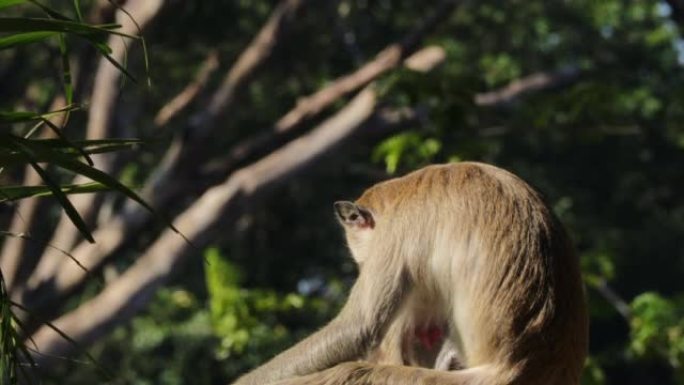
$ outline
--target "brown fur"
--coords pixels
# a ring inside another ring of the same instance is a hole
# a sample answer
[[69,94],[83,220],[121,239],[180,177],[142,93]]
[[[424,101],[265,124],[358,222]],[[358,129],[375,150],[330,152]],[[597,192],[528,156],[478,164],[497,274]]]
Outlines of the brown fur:
[[[349,246],[360,267],[360,274],[341,313],[324,328],[237,381],[239,385],[286,384],[365,384],[578,385],[587,349],[587,314],[577,259],[565,232],[536,191],[514,175],[493,166],[466,162],[458,164],[431,166],[371,187],[356,202],[362,216],[347,221],[346,233]],[[446,371],[406,366],[406,347],[401,345],[412,327],[431,322],[446,322],[449,331],[448,340],[458,352],[460,363],[467,369]],[[366,356],[375,362],[355,361]],[[372,225],[362,220],[372,214]],[[373,352],[390,355],[374,358]]]

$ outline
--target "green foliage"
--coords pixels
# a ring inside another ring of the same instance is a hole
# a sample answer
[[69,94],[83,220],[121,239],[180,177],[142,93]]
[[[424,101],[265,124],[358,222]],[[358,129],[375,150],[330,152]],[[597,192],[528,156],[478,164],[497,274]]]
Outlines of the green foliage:
[[[202,302],[192,293],[182,288],[175,287],[160,290],[144,315],[138,317],[128,326],[118,328],[109,338],[90,349],[98,362],[110,369],[116,368],[115,374],[111,380],[113,384],[125,384],[148,385],[154,384],[177,385],[187,383],[187,378],[192,378],[195,384],[207,384],[216,383],[215,377],[220,371],[214,358],[213,350],[216,345],[216,340],[213,336],[209,315]],[[47,384],[74,383],[92,383],[102,381],[102,376],[91,367],[79,362],[66,361],[51,378],[46,378],[42,381]]]
[[599,251],[594,253],[582,255],[580,261],[584,280],[591,286],[597,286],[601,281],[606,280],[610,281],[614,278],[615,274],[614,256],[609,253]]
[[581,381],[582,385],[602,385],[606,384],[606,376],[599,363],[597,363],[595,359],[590,356],[587,360]]
[[439,152],[441,145],[439,141],[433,138],[424,138],[421,134],[414,132],[406,132],[387,139],[378,145],[373,154],[373,160],[384,162],[386,169],[389,174],[394,174],[397,170],[401,161],[411,164],[423,164],[427,163]]
[[239,270],[215,248],[209,248],[205,255],[207,265],[206,276],[210,317],[214,333],[220,340],[217,356],[223,360],[246,354],[249,346],[251,350],[283,345],[287,341],[291,341],[292,337],[287,327],[278,321],[278,317],[292,313],[314,313],[326,308],[320,302],[308,300],[301,295],[293,293],[279,294],[270,290],[246,289],[242,287]]
[[[310,332],[321,320],[332,316],[338,304],[327,302],[293,293],[279,294],[272,290],[248,289],[241,286],[241,271],[215,248],[208,248],[205,254],[203,264],[205,272],[205,291],[178,287],[165,288],[159,291],[145,313],[135,318],[129,326],[118,328],[111,336],[91,349],[96,360],[110,369],[117,368],[113,383],[144,385],[152,384],[171,385],[185,384],[191,377],[193,384],[207,384],[224,383],[259,364],[264,358],[275,354]],[[101,376],[80,362],[65,363],[59,372],[46,380],[46,384],[97,382]]]
[[663,358],[676,370],[678,378],[684,379],[684,298],[670,300],[652,292],[646,292],[635,297],[631,304],[632,311],[630,352],[640,358]]

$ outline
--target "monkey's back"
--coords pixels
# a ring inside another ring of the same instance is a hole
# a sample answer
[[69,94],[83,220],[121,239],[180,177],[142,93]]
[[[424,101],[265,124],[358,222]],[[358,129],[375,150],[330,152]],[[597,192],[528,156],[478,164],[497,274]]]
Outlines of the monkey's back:
[[508,371],[509,383],[577,384],[587,351],[587,314],[577,258],[563,228],[536,191],[519,178],[504,170],[479,163],[465,162],[427,167],[402,177],[383,182],[367,190],[357,202],[373,211],[378,219],[375,237],[408,245],[401,252],[413,285],[417,289],[441,297],[443,306],[453,323],[450,336],[461,350],[466,366],[495,365],[498,370]]

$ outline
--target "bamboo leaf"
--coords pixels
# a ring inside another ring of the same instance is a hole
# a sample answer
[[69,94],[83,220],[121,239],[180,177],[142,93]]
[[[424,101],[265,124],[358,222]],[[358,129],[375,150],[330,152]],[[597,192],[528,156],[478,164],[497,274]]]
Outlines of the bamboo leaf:
[[110,54],[101,49],[98,48],[98,52],[99,50],[101,55],[102,55],[112,64],[119,70],[128,78],[135,83],[137,83],[137,81],[133,75],[128,72],[126,68],[109,55]]
[[17,46],[29,44],[41,41],[54,36],[58,34],[57,32],[45,31],[40,31],[36,32],[32,32],[22,33],[5,36],[0,38],[0,50],[16,47]]
[[[45,159],[45,161],[57,166],[87,177],[123,194],[137,202],[159,218],[163,219],[155,210],[136,193],[113,177],[106,173],[88,165],[78,161],[73,156],[69,156],[60,152],[53,151],[49,147],[43,146],[37,142],[20,138],[13,138],[15,142],[21,143],[23,147],[30,149],[34,157],[41,159]],[[175,232],[180,234],[177,228],[169,221],[164,219],[164,222]],[[58,194],[63,194],[60,190]]]
[[52,191],[54,196],[59,202],[65,212],[72,222],[89,242],[94,243],[95,242],[87,227],[87,226],[74,207],[60,188],[37,162],[34,155],[36,151],[30,144],[30,141],[19,138],[13,138],[12,142],[16,145],[17,149],[23,152],[28,158],[29,163],[41,178]]
[[74,21],[43,18],[26,18],[2,17],[0,20],[0,32],[25,32],[48,31],[74,33],[82,37],[102,36],[108,34],[112,34],[138,40],[138,36],[131,35],[119,32],[114,29],[121,27],[117,24],[91,25]]
[[[138,139],[101,139],[99,140],[93,140],[71,141],[69,142],[74,146],[81,149],[87,154],[96,154],[105,153],[127,149],[143,144],[144,142]],[[73,153],[71,146],[67,147],[64,147],[64,142],[60,140],[52,138],[53,139],[34,139],[33,141],[40,144],[58,149],[65,153]]]
[[[17,200],[30,197],[40,197],[53,195],[52,189],[48,186],[43,185],[35,186],[20,186],[6,186],[0,187],[0,203]],[[65,185],[58,186],[64,194],[72,194],[91,193],[103,191],[110,191],[111,189],[104,185],[97,182],[90,182],[92,183]]]
[[44,5],[35,0],[28,0],[30,3],[36,6],[42,10],[49,16],[52,18],[60,20],[73,21],[72,19],[47,6]]
[[87,274],[90,274],[90,271],[80,262],[75,258],[75,256],[67,251],[47,242],[42,241],[25,233],[15,233],[7,231],[0,231],[1,236],[11,237],[15,237],[39,243],[43,247],[55,250],[64,255],[70,259],[80,268]]
[[46,119],[55,115],[80,109],[80,106],[77,104],[72,104],[63,108],[41,114],[33,112],[27,111],[0,111],[0,123],[16,123],[30,121],[34,121],[39,120]]
[[26,0],[0,0],[0,9],[6,8],[22,4],[26,2]]
[[38,120],[38,115],[32,112],[24,111],[12,111],[10,112],[0,112],[0,123],[16,123],[26,121]]
[[[114,378],[112,374],[97,361],[87,350],[83,349],[81,345],[76,341],[55,325],[48,321],[41,322],[54,331],[73,346],[83,353],[94,366],[109,380]],[[16,307],[24,311],[30,313],[30,310],[20,304],[10,300],[10,304],[14,307]]]
[[[30,143],[36,143],[46,148],[47,155],[39,153],[34,154],[37,162],[52,162],[53,158],[50,156],[49,152],[59,153],[74,158],[80,156],[84,153],[89,155],[106,153],[129,149],[134,146],[141,144],[142,141],[135,139],[111,139],[97,140],[75,141],[70,145],[59,139],[30,139]],[[12,145],[8,135],[0,135],[0,167],[8,167],[12,166],[25,165],[29,163],[29,158],[22,152],[18,150]]]
[[75,11],[77,16],[78,21],[83,22],[83,17],[81,12],[80,1],[78,0],[73,0],[74,6]]
[[[70,106],[73,102],[73,96],[74,88],[73,86],[71,70],[69,58],[69,54],[64,34],[59,34],[58,37],[62,67],[62,82],[64,87],[66,104]],[[67,111],[64,121],[68,122],[69,112]]]
[[57,141],[62,141],[66,149],[67,148],[71,148],[75,150],[85,158],[89,165],[94,165],[94,163],[87,153],[83,149],[79,147],[74,143],[69,140],[54,123],[47,119],[42,119],[43,123],[50,127],[57,137]]

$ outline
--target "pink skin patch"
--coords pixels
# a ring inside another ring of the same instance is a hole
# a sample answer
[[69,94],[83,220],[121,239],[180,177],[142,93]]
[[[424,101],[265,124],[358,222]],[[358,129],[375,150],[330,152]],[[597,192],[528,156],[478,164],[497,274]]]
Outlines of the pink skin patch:
[[433,324],[423,328],[416,328],[414,332],[415,336],[423,347],[427,350],[432,350],[442,341],[444,337],[444,333],[442,328],[438,326]]

